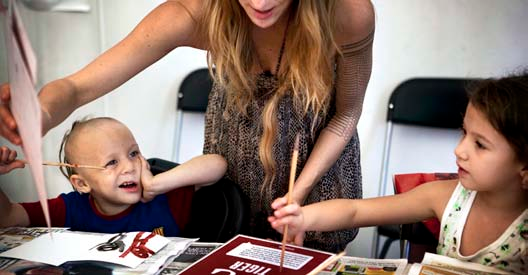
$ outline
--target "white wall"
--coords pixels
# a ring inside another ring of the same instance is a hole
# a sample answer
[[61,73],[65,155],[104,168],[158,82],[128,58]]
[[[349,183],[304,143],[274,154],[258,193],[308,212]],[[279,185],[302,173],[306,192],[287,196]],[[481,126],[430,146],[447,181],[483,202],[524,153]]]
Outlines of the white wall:
[[[498,76],[528,64],[528,34],[525,29],[528,24],[528,1],[518,0],[399,0],[395,1],[373,0],[377,15],[373,71],[365,100],[363,114],[358,127],[361,140],[364,197],[377,196],[388,97],[395,86],[406,79],[418,76],[461,77],[477,77]],[[48,133],[44,139],[44,159],[57,160],[58,148],[63,134],[73,120],[88,114],[113,116],[127,124],[135,135],[145,156],[170,159],[173,150],[172,141],[174,129],[176,92],[181,81],[187,73],[206,64],[204,52],[185,48],[177,49],[105,98],[97,100],[75,112],[67,121]],[[125,0],[88,0],[92,8],[90,13],[63,13],[35,12],[22,9],[23,18],[39,59],[39,86],[51,80],[68,74],[80,68],[104,49],[108,48],[128,33],[141,18],[162,1],[142,0],[129,1]],[[0,176],[1,187],[14,201],[37,200],[37,195],[30,183],[27,169]],[[372,233],[372,228],[365,228],[350,246],[348,251],[351,255],[370,257]],[[66,180],[53,168],[46,168],[46,179],[50,197],[71,190]],[[5,58],[5,49],[0,45],[0,81],[6,81]],[[202,151],[199,144],[196,149],[197,154]]]

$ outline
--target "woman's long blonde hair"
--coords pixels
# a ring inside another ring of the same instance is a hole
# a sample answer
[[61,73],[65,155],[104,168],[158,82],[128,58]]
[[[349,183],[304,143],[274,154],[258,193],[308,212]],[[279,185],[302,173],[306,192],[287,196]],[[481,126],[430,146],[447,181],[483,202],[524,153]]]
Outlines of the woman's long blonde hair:
[[[273,155],[273,147],[277,125],[277,110],[279,100],[287,94],[291,93],[296,106],[302,106],[304,114],[311,111],[315,116],[315,120],[328,109],[334,77],[334,62],[333,55],[339,50],[334,38],[335,23],[334,14],[335,0],[293,0],[290,9],[290,16],[282,62],[278,73],[279,87],[267,102],[263,110],[262,119],[263,133],[259,148],[259,156],[265,172],[265,177],[262,189],[268,190],[273,182],[276,172],[276,165]],[[249,103],[254,100],[255,82],[251,70],[256,61],[256,55],[250,33],[250,26],[253,24],[237,0],[209,0],[205,5],[205,10],[201,32],[207,34],[208,52],[208,61],[210,69],[215,66],[214,80],[226,89],[228,96],[227,106],[245,114]]]

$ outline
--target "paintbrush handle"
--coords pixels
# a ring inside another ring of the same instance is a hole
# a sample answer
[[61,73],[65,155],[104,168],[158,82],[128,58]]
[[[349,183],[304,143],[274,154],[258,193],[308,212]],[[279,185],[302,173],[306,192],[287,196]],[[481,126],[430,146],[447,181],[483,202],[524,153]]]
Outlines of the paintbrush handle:
[[335,255],[330,258],[325,262],[320,265],[320,266],[313,270],[309,273],[306,275],[315,275],[322,271],[328,266],[334,263],[346,254],[345,250],[340,253]]
[[52,166],[62,166],[74,168],[78,168],[95,169],[102,170],[106,169],[104,167],[88,165],[70,164],[66,163],[48,162],[43,162],[43,165]]
[[[297,163],[299,148],[299,140],[300,138],[298,133],[295,138],[294,147],[291,163],[290,170],[289,184],[288,189],[287,200],[287,204],[291,204],[292,200],[292,195],[293,187],[295,180]],[[283,264],[284,262],[285,246],[287,238],[288,230],[288,225],[286,224],[284,228],[283,235],[283,237],[281,249],[280,266],[280,271],[282,271]]]
[[[43,161],[42,164],[48,166],[56,166],[60,167],[61,166],[65,167],[78,168],[95,169],[102,170],[106,169],[104,167],[87,165],[72,164],[55,162]],[[26,160],[20,160],[23,162],[27,164],[29,164],[30,163]]]

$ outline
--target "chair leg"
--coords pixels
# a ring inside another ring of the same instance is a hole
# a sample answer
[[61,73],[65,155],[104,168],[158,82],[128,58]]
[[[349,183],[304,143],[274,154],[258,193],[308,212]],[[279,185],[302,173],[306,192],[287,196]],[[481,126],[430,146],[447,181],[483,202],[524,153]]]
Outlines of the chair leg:
[[387,239],[384,243],[381,251],[378,257],[379,259],[383,259],[385,258],[388,251],[392,243],[393,242],[397,240],[398,239],[387,238]]
[[408,241],[404,239],[400,239],[400,258],[408,258],[409,254],[409,243]]
[[372,244],[372,248],[371,257],[373,258],[377,258],[378,256],[378,250],[379,245],[380,237],[379,233],[375,229],[374,236]]

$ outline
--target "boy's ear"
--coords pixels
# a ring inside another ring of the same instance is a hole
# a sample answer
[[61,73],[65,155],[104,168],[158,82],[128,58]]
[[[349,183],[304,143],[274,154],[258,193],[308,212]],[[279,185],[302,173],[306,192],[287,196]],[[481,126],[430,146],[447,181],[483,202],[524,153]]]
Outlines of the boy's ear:
[[528,166],[526,167],[524,167],[520,174],[521,176],[521,185],[523,189],[528,190]]
[[82,177],[77,174],[73,174],[75,175],[70,176],[70,181],[75,190],[80,193],[90,193],[91,189],[90,187]]

